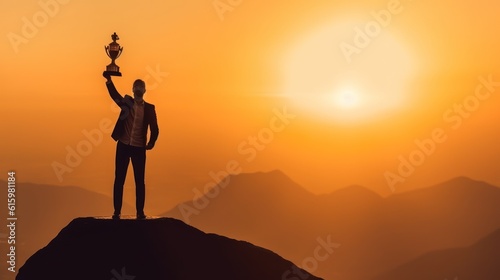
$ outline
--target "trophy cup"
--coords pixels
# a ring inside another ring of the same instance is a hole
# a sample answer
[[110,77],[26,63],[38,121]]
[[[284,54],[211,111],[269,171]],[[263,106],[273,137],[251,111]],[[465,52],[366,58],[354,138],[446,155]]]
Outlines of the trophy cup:
[[105,46],[105,50],[108,56],[112,60],[110,64],[106,66],[106,71],[104,71],[103,75],[108,76],[106,75],[113,76],[121,76],[123,75],[119,72],[119,68],[120,67],[115,64],[115,60],[120,56],[123,50],[123,47],[119,47],[121,46],[116,42],[119,38],[115,31],[111,36],[111,37],[113,41],[107,46]]

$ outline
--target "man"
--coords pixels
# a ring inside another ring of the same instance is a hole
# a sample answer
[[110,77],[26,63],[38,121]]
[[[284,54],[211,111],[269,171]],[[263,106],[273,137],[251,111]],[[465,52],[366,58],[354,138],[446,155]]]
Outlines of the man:
[[[121,109],[120,115],[112,133],[112,137],[117,143],[115,165],[115,174],[113,195],[114,203],[114,210],[113,219],[119,219],[121,213],[123,193],[123,188],[130,159],[132,162],[136,188],[136,201],[137,219],[145,219],[144,209],[145,199],[145,172],[146,150],[151,150],[154,146],[159,134],[155,106],[144,101],[143,97],[146,91],[145,82],[139,79],[134,82],[132,89],[134,95],[133,99],[130,95],[121,96],[116,89],[109,75],[104,74],[108,91],[111,97]],[[151,130],[149,142],[146,141],[148,126]]]

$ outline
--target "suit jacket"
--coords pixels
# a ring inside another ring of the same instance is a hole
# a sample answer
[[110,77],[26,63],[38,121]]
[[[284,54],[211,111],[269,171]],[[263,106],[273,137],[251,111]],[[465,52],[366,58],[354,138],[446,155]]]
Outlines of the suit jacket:
[[[134,98],[126,94],[125,97],[121,96],[116,89],[113,83],[106,83],[107,88],[110,95],[113,100],[121,109],[120,115],[116,123],[111,136],[117,142],[125,132],[125,122],[127,118],[133,107],[134,102]],[[155,105],[145,102],[144,105],[144,116],[143,131],[142,131],[144,139],[147,139],[147,130],[150,126],[151,132],[149,142],[145,141],[150,145],[154,146],[159,134],[159,129],[156,116]]]

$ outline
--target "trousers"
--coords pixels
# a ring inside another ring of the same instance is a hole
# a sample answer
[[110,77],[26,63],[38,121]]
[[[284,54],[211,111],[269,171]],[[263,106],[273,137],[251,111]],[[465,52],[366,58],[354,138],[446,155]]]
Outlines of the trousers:
[[114,210],[116,215],[121,213],[123,194],[123,189],[127,171],[130,160],[132,161],[136,190],[136,206],[137,214],[144,214],[145,194],[145,174],[146,152],[145,147],[137,147],[125,144],[119,141],[117,141],[115,164],[115,176],[113,192]]

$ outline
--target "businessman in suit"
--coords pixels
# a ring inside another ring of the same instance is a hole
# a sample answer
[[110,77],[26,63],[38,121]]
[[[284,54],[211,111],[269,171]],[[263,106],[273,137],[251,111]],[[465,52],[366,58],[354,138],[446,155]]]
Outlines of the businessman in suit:
[[[114,206],[114,210],[113,219],[119,219],[121,213],[123,194],[123,188],[129,163],[131,159],[133,167],[136,190],[136,201],[137,219],[145,219],[144,207],[145,201],[145,174],[146,150],[151,150],[154,146],[159,134],[159,130],[156,115],[155,106],[144,101],[143,97],[146,91],[145,82],[139,79],[134,81],[132,89],[134,97],[128,95],[122,96],[116,89],[109,75],[104,74],[108,91],[112,99],[121,109],[119,117],[112,133],[112,138],[117,142],[115,164],[115,174],[113,194]],[[147,141],[147,136],[148,126],[151,130],[149,141]]]

